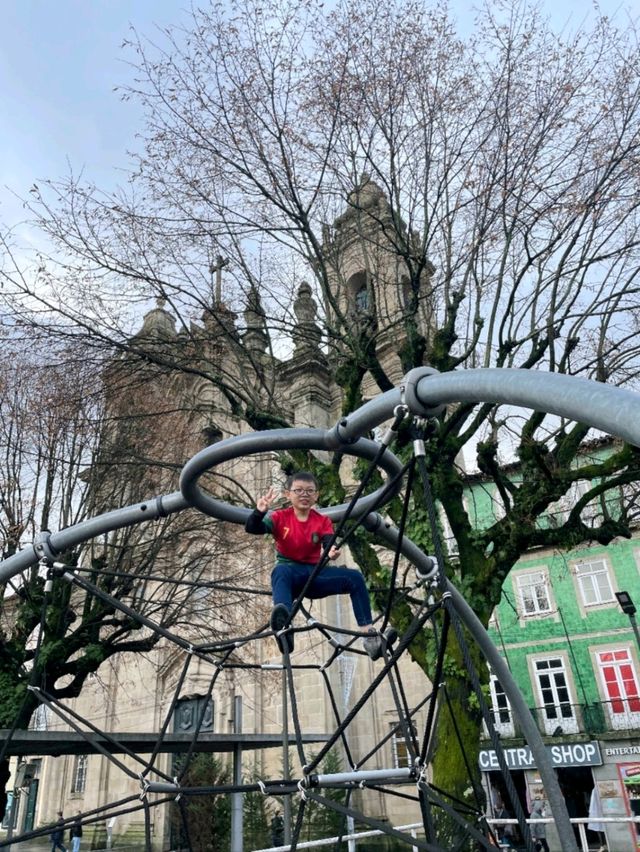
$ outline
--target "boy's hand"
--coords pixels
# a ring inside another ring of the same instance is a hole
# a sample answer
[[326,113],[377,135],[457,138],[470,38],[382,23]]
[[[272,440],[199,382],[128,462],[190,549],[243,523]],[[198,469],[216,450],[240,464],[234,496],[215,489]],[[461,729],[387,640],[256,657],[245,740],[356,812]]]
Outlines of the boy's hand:
[[264,512],[268,511],[272,504],[279,496],[279,489],[274,486],[271,486],[268,491],[257,499],[256,503],[256,507],[260,512]]
[[332,560],[339,558],[341,552],[341,548],[334,545],[330,549],[328,555],[329,559]]

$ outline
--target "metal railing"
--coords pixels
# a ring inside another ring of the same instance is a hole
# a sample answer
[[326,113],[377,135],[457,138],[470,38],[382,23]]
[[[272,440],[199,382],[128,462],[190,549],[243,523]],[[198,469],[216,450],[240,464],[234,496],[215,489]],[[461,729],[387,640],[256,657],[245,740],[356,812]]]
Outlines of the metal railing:
[[[295,849],[309,849],[320,848],[334,844],[340,840],[349,842],[349,850],[357,849],[357,841],[377,836],[381,836],[385,833],[376,829],[352,834],[306,841],[297,844]],[[586,834],[586,827],[589,822],[593,822],[594,818],[586,817],[571,818],[570,822],[577,826],[580,839],[581,852],[590,852]],[[604,824],[635,824],[640,827],[640,816],[633,817],[628,816],[624,817],[597,817],[596,822]],[[394,826],[395,830],[407,832],[415,838],[425,833],[423,823],[413,823],[408,825]],[[515,818],[507,819],[487,818],[487,822],[494,828],[509,825],[518,825]],[[288,852],[292,848],[288,845],[263,848],[251,852]],[[552,824],[554,821],[552,817],[547,817],[543,819],[528,819],[526,823],[530,825],[541,824]],[[418,852],[417,847],[413,846],[411,852]],[[510,848],[506,844],[500,848]]]
[[[580,839],[580,844],[581,852],[589,852],[589,844],[587,839],[586,830],[588,823],[609,824],[635,824],[640,827],[640,816],[596,817],[590,817],[573,818],[570,819],[571,824],[577,826]],[[487,818],[487,822],[493,827],[511,825],[517,825],[516,818],[508,819]],[[546,817],[543,819],[529,819],[525,821],[532,826],[538,824],[553,824],[554,820],[553,817]],[[511,848],[508,844],[503,848]]]
[[[640,708],[640,698],[626,698],[583,704],[563,703],[529,708],[540,732],[547,736],[559,736],[580,733],[592,735],[620,731],[640,731]],[[509,707],[490,711],[494,725],[500,734],[507,737],[521,737],[520,728]]]

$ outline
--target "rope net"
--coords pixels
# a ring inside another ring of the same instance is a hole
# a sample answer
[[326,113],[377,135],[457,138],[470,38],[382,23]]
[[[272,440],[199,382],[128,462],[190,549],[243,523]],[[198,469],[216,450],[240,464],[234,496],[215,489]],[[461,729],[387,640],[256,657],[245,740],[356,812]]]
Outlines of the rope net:
[[[447,687],[445,651],[453,636],[466,666],[481,716],[499,760],[511,806],[528,851],[534,847],[482,689],[482,677],[441,567],[445,564],[422,446],[421,422],[415,422],[414,453],[408,464],[400,464],[388,447],[407,411],[401,410],[382,442],[351,445],[350,450],[369,459],[368,467],[349,503],[343,507],[333,536],[291,612],[290,618],[276,636],[267,624],[250,633],[196,645],[106,592],[80,568],[74,569],[45,557],[49,584],[67,582],[91,596],[95,596],[142,627],[158,633],[181,661],[177,681],[150,754],[138,754],[116,733],[105,731],[48,692],[41,684],[31,683],[28,690],[65,726],[85,740],[90,753],[99,754],[111,764],[111,777],[120,772],[136,790],[132,795],[64,820],[64,829],[79,819],[84,828],[139,811],[144,817],[144,849],[153,850],[153,812],[173,804],[181,822],[183,848],[195,849],[189,836],[189,803],[201,797],[256,793],[266,797],[286,813],[285,848],[296,849],[303,836],[306,811],[318,806],[338,815],[343,837],[356,825],[378,831],[401,844],[424,850],[493,849],[499,843],[485,817],[487,806],[473,766],[467,763],[471,794],[463,799],[432,784],[430,766],[435,750],[435,732],[440,715],[454,712]],[[282,672],[282,705],[290,711],[283,737],[283,770],[281,775],[203,785],[190,783],[190,770],[197,757],[206,713],[220,679],[231,673],[258,679]],[[374,623],[382,638],[382,658],[372,667],[370,683],[358,694],[349,678],[355,658],[366,655],[360,644],[363,632],[314,618],[304,598],[309,583],[324,567],[332,543],[348,544],[360,529],[370,530],[384,523],[375,510],[399,493],[403,500],[399,530],[385,534],[395,540],[385,601]],[[184,697],[185,685],[195,667],[206,687],[190,740],[169,772],[163,757],[178,705]],[[433,684],[415,705],[410,703],[405,681],[408,669],[403,663],[413,642],[426,634],[433,647]],[[404,535],[412,492],[419,479],[429,515],[435,558],[420,552]],[[381,694],[395,721],[372,747],[362,748],[352,732],[356,718]],[[418,837],[369,812],[374,794],[413,803],[423,822]],[[307,691],[312,678],[315,700],[329,703],[333,727],[314,742],[301,711],[301,683]],[[287,642],[280,642],[283,657],[278,664],[259,662],[269,655],[255,650],[261,643],[274,643],[285,635],[306,637],[306,648],[312,643],[316,654],[290,653]],[[20,844],[51,833],[51,825],[0,842],[0,848]],[[366,497],[366,512],[360,506],[370,481],[381,465],[387,472],[386,484]],[[399,635],[392,627],[394,606],[403,603],[412,616]],[[340,771],[327,772],[323,767],[329,753],[340,754]],[[407,757],[390,762],[390,742]],[[0,760],[9,755],[13,729],[0,751]],[[403,559],[416,562],[416,572],[401,569]],[[222,587],[230,592],[248,591],[223,582]],[[466,760],[462,739],[459,733],[457,747]],[[251,594],[266,594],[266,589],[252,588]],[[199,506],[212,515],[211,506]]]

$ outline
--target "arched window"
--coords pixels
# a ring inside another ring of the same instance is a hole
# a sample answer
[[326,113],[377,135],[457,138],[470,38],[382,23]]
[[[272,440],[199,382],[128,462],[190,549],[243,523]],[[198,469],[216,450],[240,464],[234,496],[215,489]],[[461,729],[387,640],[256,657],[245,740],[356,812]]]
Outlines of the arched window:
[[202,440],[205,447],[216,443],[223,439],[223,434],[219,427],[214,423],[210,423],[201,430]]
[[76,755],[74,759],[74,764],[72,772],[71,787],[71,794],[80,794],[85,792],[87,775],[88,756],[84,754],[82,755]]
[[372,308],[370,291],[367,282],[367,275],[363,270],[352,275],[347,282],[347,291],[349,296],[349,300],[355,313],[361,315],[370,313]]

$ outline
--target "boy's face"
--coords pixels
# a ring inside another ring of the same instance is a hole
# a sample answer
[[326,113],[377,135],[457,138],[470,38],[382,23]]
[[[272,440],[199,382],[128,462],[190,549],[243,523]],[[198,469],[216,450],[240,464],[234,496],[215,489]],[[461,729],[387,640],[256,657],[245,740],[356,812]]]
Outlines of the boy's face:
[[316,486],[311,482],[304,480],[294,480],[291,486],[290,490],[285,490],[285,495],[295,509],[308,509],[314,506],[318,497],[318,492]]

